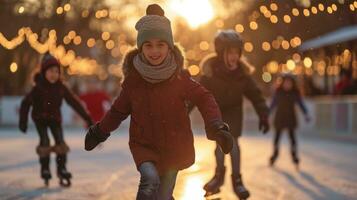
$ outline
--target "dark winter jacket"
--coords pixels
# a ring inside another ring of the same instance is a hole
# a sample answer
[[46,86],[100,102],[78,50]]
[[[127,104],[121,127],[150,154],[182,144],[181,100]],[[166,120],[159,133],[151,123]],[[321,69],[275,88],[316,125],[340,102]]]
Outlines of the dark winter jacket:
[[243,114],[243,96],[249,99],[252,103],[259,117],[267,117],[268,113],[268,108],[260,90],[250,75],[251,71],[250,72],[251,67],[245,62],[241,60],[237,69],[233,71],[226,71],[223,61],[221,61],[215,56],[210,56],[202,62],[203,75],[200,80],[200,83],[208,89],[214,96],[219,106],[222,113],[223,119],[230,127],[231,132],[233,136],[238,137],[241,135]]
[[295,108],[296,103],[301,109],[305,115],[308,113],[307,109],[304,103],[298,90],[285,91],[282,89],[277,89],[277,90],[273,97],[272,102],[270,106],[270,113],[276,106],[276,111],[274,121],[274,125],[276,129],[280,130],[284,128],[293,129],[297,128],[297,120]]
[[159,83],[153,84],[145,81],[133,66],[133,58],[139,53],[138,50],[133,50],[126,55],[123,66],[125,77],[122,87],[122,91],[119,97],[115,101],[111,108],[99,123],[99,127],[102,132],[108,133],[114,131],[120,124],[124,120],[131,114],[129,131],[130,133],[129,146],[137,167],[142,163],[146,161],[150,161],[154,162],[158,170],[159,174],[171,169],[180,170],[191,166],[194,162],[195,158],[195,154],[193,142],[193,135],[191,130],[190,121],[185,103],[188,100],[196,105],[199,109],[203,117],[207,129],[217,121],[222,121],[221,114],[213,96],[203,87],[192,79],[188,73],[183,70],[183,57],[179,49],[175,46],[174,51],[176,61],[179,67],[174,75],[169,79]]
[[34,122],[39,121],[53,121],[61,123],[62,119],[60,109],[64,98],[68,104],[86,121],[88,125],[92,124],[92,120],[76,96],[60,81],[53,84],[49,83],[40,73],[35,76],[35,81],[36,85],[32,89],[29,94],[27,94],[21,103],[20,112],[20,124],[27,124],[28,118],[28,113],[31,106],[32,106],[32,118]]

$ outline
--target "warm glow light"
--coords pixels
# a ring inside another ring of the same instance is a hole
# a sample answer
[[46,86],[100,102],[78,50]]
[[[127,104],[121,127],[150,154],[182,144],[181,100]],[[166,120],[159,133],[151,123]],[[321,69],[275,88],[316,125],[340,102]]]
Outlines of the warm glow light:
[[268,72],[273,73],[273,74],[278,72],[279,68],[278,62],[274,61],[272,61],[267,64],[267,68]]
[[63,13],[63,8],[62,7],[58,7],[56,10],[56,13],[60,15],[61,14]]
[[191,175],[193,176],[188,177],[188,179],[186,180],[184,192],[183,196],[179,199],[186,200],[190,200],[194,199],[196,200],[205,199],[203,198],[205,191],[204,193],[203,186],[204,184],[202,178],[196,175],[197,176]]
[[264,13],[268,11],[267,7],[263,5],[264,6],[260,6],[260,12],[264,14]]
[[273,23],[277,23],[278,21],[278,19],[276,15],[272,15],[270,18],[271,22]]
[[102,35],[102,39],[106,41],[107,40],[110,38],[110,33],[108,32],[103,32]]
[[115,44],[113,40],[108,40],[106,43],[106,48],[110,50],[114,48]]
[[278,9],[278,5],[276,3],[272,3],[271,2],[270,7],[272,11],[277,11]]
[[196,28],[203,24],[207,23],[208,22],[214,18],[214,12],[213,7],[210,1],[208,0],[193,0],[195,1],[189,0],[171,0],[169,5],[172,9],[172,10],[176,12],[186,20],[191,28]]
[[285,23],[290,23],[291,21],[291,17],[288,15],[284,15],[284,17],[283,18]]
[[289,50],[290,44],[288,41],[285,40],[281,42],[283,43],[281,44],[283,49],[287,50],[288,48]]
[[333,11],[331,7],[329,7],[328,6],[327,11],[330,15],[331,13],[332,15]]
[[293,71],[296,67],[296,65],[294,61],[290,59],[289,59],[286,64],[288,69],[288,70]]
[[318,11],[316,7],[314,5],[311,9],[311,11],[313,14],[317,14]]
[[312,62],[311,58],[307,57],[303,59],[305,60],[303,62],[306,68],[311,68],[312,66]]
[[235,30],[240,33],[241,33],[245,30],[244,29],[243,25],[239,24],[238,24],[235,26]]
[[255,21],[251,21],[253,22],[250,22],[250,28],[253,30],[257,30],[258,29],[258,25]]
[[13,74],[14,73],[17,71],[18,67],[17,63],[13,62],[13,64],[12,62],[10,66],[10,70]]
[[268,72],[264,72],[262,75],[262,77],[263,81],[267,83],[271,82],[272,78],[271,74]]
[[68,12],[71,8],[71,5],[68,3],[64,5],[64,11]]
[[325,8],[323,4],[320,3],[318,6],[318,7],[320,11],[324,11]]
[[264,51],[268,51],[272,48],[271,47],[270,43],[266,42],[263,42],[262,44],[262,48]]
[[94,43],[96,43],[94,38],[91,38],[87,40],[87,46],[91,48],[92,47],[96,44]]
[[73,40],[73,42],[75,45],[79,45],[80,44],[82,40],[80,36],[76,36]]
[[200,68],[196,65],[192,65],[190,66],[189,66],[188,70],[191,75],[194,76],[198,75],[200,71]]
[[308,9],[304,9],[303,12],[304,16],[308,17],[309,15],[310,17],[310,11]]
[[244,45],[244,47],[245,51],[250,52],[252,52],[254,48],[253,44],[249,42],[246,42]]
[[18,13],[21,14],[24,12],[25,8],[22,6],[20,6],[18,10]]
[[224,26],[224,21],[220,19],[216,20],[215,24],[217,28],[223,28]]
[[336,4],[332,4],[331,6],[333,11],[337,11],[337,7]]
[[209,49],[209,43],[207,41],[204,41],[200,42],[199,46],[201,50],[205,51]]
[[292,10],[292,14],[295,16],[299,16],[299,10],[297,8],[293,8]]

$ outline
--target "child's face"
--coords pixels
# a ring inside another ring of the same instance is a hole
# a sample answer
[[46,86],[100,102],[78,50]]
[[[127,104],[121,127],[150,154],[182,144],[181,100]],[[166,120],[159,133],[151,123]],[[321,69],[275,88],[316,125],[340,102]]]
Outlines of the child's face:
[[283,83],[283,89],[286,91],[288,91],[292,89],[293,85],[293,84],[292,80],[288,79],[285,79]]
[[59,68],[57,66],[53,66],[46,70],[45,74],[45,78],[51,83],[54,83],[58,81],[60,76]]
[[150,64],[154,66],[159,65],[162,63],[168,54],[169,50],[169,47],[167,43],[159,39],[150,39],[144,43],[142,47],[142,51],[146,59],[148,60]]
[[238,66],[238,62],[240,58],[240,50],[236,48],[228,48],[225,52],[225,60],[226,66],[228,69],[229,70],[235,70]]

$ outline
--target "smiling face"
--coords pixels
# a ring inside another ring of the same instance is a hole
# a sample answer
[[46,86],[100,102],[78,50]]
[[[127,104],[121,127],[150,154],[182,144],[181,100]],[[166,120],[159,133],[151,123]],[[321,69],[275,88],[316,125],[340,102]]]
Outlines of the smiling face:
[[233,71],[231,70],[235,70],[238,66],[238,62],[240,58],[241,54],[240,50],[236,48],[229,48],[225,50],[224,56],[227,69]]
[[150,64],[154,66],[159,65],[164,61],[167,56],[169,52],[169,47],[167,43],[159,39],[151,39],[147,41],[142,45],[142,51],[145,57]]
[[48,79],[46,80],[53,84],[54,83],[55,83],[59,80],[60,74],[59,68],[57,66],[54,66],[50,67],[50,68],[46,70],[45,74],[45,78]]

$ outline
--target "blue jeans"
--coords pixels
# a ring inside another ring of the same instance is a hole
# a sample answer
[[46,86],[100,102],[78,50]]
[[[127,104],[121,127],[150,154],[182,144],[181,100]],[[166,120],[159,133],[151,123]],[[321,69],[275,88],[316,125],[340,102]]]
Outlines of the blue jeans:
[[164,173],[164,175],[160,176],[159,175],[153,162],[143,162],[139,167],[139,171],[141,175],[139,187],[136,200],[173,200],[172,194],[175,186],[176,179],[178,172],[177,170],[171,170]]

